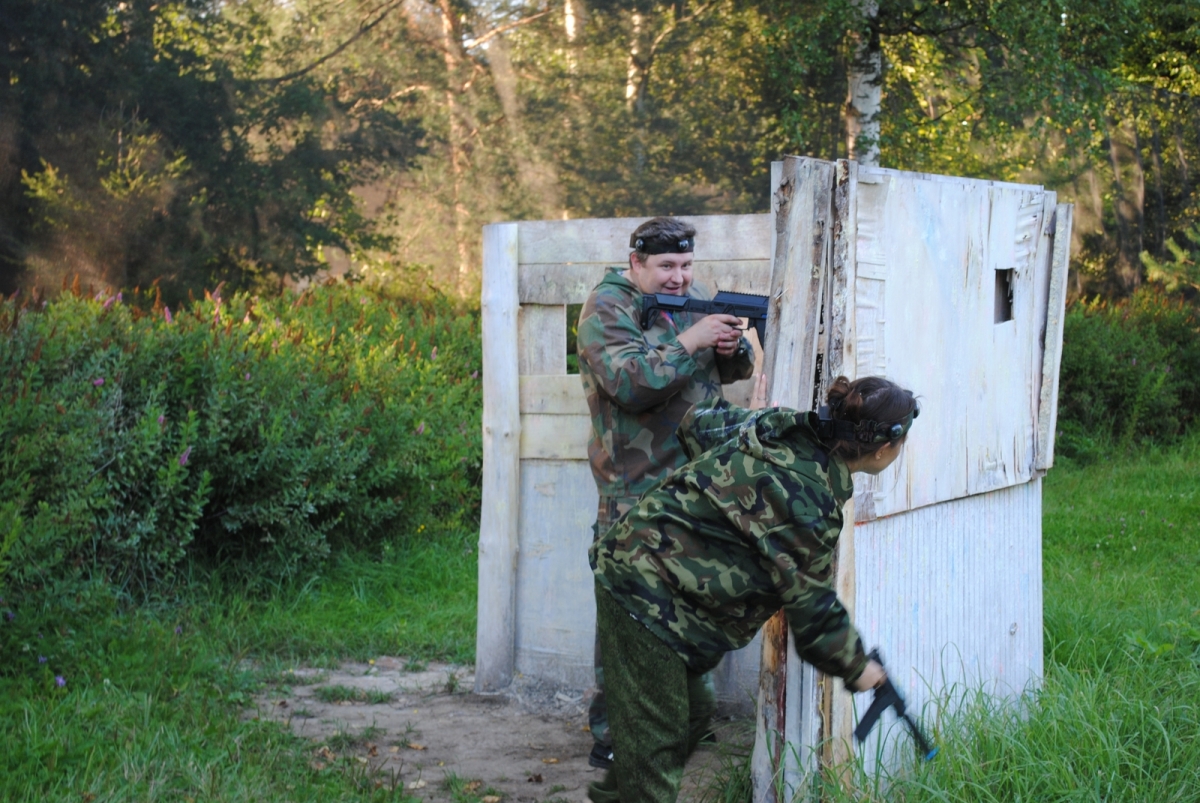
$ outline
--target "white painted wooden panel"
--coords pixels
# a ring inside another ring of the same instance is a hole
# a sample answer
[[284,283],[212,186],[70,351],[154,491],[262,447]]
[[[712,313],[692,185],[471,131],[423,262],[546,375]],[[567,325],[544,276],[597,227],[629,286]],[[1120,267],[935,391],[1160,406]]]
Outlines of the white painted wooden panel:
[[[535,263],[552,264],[587,262],[617,264],[625,263],[628,257],[630,235],[646,218],[582,219],[561,221],[533,221],[521,223],[518,261],[523,265]],[[696,257],[706,260],[766,260],[770,258],[771,214],[743,215],[683,216],[681,218],[696,227]]]
[[[905,457],[874,482],[862,483],[856,511],[860,521],[1029,481],[1033,473],[1040,366],[1030,359],[1044,325],[1044,281],[1035,267],[1045,214],[1045,193],[1038,187],[871,170],[872,183],[859,181],[857,226],[857,375],[883,374],[919,393],[923,415],[913,430]],[[1014,270],[1013,320],[997,324],[994,317],[996,270]]]
[[595,619],[594,587],[587,554],[592,540],[599,496],[587,461],[522,460],[521,472],[519,536],[520,544],[517,563],[516,669],[520,673],[578,689],[593,686],[593,656]]
[[[1036,683],[1043,670],[1041,524],[1041,479],[947,502],[856,525],[856,586],[855,621],[868,647],[879,646],[892,677],[914,711],[921,712],[933,697],[948,690],[981,689],[1000,697],[1015,697]],[[890,713],[885,715],[882,728],[859,752],[871,766],[881,747],[877,734],[891,728],[896,744],[908,751],[910,744]],[[855,695],[857,716],[862,716],[870,702],[870,694]],[[923,717],[932,723],[933,710],[926,710]]]

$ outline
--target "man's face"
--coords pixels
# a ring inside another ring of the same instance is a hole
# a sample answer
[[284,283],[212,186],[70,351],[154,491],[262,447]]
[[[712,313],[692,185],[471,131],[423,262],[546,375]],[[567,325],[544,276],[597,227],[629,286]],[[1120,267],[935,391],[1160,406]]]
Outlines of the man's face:
[[685,253],[669,253],[648,255],[643,263],[634,252],[630,257],[630,267],[629,276],[632,282],[645,294],[659,293],[678,295],[686,295],[692,283],[693,252]]

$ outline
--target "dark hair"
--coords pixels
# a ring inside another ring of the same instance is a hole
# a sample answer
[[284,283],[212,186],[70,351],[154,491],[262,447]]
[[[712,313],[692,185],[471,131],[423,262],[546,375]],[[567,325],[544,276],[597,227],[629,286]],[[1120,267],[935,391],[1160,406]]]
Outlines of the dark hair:
[[[695,227],[684,221],[677,218],[659,216],[646,221],[639,225],[631,235],[630,242],[638,261],[644,263],[648,256],[656,253],[675,252],[677,248],[652,248],[651,244],[656,245],[669,242],[676,243],[686,239],[692,247],[687,250],[693,250],[696,233]],[[642,248],[635,245],[638,239],[643,242]]]
[[[884,424],[900,422],[918,407],[914,393],[882,377],[868,376],[851,382],[843,375],[834,380],[826,395],[830,416],[835,420],[841,420],[856,424],[862,421],[873,421]],[[837,440],[831,452],[840,454],[844,458],[855,459],[878,450],[884,444]],[[886,443],[891,444],[902,442],[907,434]]]

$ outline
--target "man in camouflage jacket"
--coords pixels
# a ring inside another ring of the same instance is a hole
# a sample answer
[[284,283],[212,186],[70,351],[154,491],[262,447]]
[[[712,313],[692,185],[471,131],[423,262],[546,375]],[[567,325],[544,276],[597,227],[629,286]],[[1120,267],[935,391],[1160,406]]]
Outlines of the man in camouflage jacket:
[[[741,321],[729,315],[658,314],[644,331],[641,326],[643,294],[659,292],[709,299],[707,290],[693,284],[691,271],[695,231],[690,225],[673,218],[655,218],[640,225],[631,238],[630,267],[611,269],[586,300],[579,319],[577,341],[580,371],[593,423],[588,456],[600,495],[596,531],[599,536],[646,491],[686,460],[675,431],[680,420],[694,403],[721,397],[721,385],[748,378],[753,370],[753,351],[738,329]],[[597,692],[590,707],[589,720],[596,745],[592,755],[592,766],[606,766],[611,747],[605,710],[604,677],[597,646],[596,659]]]
[[[745,646],[776,611],[784,609],[800,656],[824,672],[844,678],[852,689],[870,662],[847,611],[835,593],[832,563],[843,522],[842,506],[853,494],[850,465],[820,444],[810,414],[783,408],[750,411],[716,400],[697,405],[684,419],[677,432],[690,461],[647,494],[591,546],[590,558],[597,582],[598,631],[609,666],[609,713],[618,739],[615,769],[600,783],[589,786],[592,803],[674,802],[685,762],[714,711],[710,698],[706,699],[698,680],[728,652]],[[879,665],[872,663],[872,685]]]

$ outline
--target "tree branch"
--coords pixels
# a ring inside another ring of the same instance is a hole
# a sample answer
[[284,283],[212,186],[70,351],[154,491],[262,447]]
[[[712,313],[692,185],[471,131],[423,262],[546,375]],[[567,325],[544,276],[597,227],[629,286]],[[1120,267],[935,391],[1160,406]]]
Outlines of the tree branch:
[[375,12],[379,14],[373,21],[367,22],[366,19],[359,25],[359,29],[348,39],[331,51],[310,64],[302,68],[278,77],[257,79],[256,83],[269,83],[277,85],[299,78],[339,55],[381,23],[397,8],[403,4],[404,0],[391,0],[379,10],[368,13],[368,17]]
[[480,46],[492,38],[515,28],[532,22],[550,13],[551,9],[548,8],[540,12],[500,26],[476,38],[467,40],[464,44],[464,49],[472,49]]

